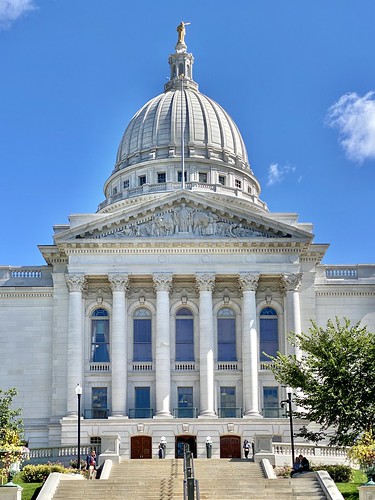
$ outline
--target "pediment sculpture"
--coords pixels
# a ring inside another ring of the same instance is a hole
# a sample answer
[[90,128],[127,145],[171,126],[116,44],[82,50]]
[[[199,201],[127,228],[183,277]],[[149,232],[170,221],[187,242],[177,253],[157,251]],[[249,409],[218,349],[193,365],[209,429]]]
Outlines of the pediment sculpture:
[[[192,208],[185,204],[182,204],[177,207],[171,208],[170,210],[154,214],[147,220],[143,220],[139,222],[130,222],[124,226],[119,227],[99,236],[101,238],[105,237],[118,238],[151,237],[198,237],[200,236],[216,238],[239,238],[243,237],[264,238],[276,238],[282,235],[270,232],[272,231],[263,231],[246,223],[233,221],[232,219],[221,217],[212,211],[208,211]],[[283,237],[290,237],[284,234]]]

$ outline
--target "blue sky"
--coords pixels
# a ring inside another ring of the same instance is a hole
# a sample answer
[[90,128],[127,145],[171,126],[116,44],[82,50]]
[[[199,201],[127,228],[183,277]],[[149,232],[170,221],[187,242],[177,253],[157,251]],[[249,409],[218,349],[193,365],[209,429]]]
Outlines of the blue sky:
[[195,59],[194,76],[202,92],[220,103],[236,121],[244,138],[252,168],[262,187],[261,197],[273,212],[298,212],[300,221],[314,223],[315,242],[332,244],[323,262],[330,264],[374,263],[375,101],[375,27],[375,2],[371,0],[238,0],[230,1],[214,0],[181,2],[142,0],[127,2],[123,0],[0,0],[0,156],[2,207],[2,231],[0,245],[0,265],[40,265],[45,263],[36,245],[52,243],[52,225],[67,223],[69,214],[95,212],[103,198],[103,184],[112,171],[119,142],[129,120],[144,103],[161,92],[169,74],[168,55],[173,52],[177,40],[176,27],[180,21],[190,22],[185,40]]

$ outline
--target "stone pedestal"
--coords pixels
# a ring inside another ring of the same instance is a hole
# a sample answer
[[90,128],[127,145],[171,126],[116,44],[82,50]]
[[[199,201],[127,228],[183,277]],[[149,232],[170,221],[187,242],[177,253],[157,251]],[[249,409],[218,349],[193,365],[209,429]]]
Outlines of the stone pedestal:
[[359,500],[374,500],[375,498],[375,485],[372,485],[368,486],[364,485],[359,487]]
[[21,500],[22,496],[22,492],[23,488],[17,485],[13,484],[11,486],[7,486],[7,485],[0,486],[0,499],[3,500]]

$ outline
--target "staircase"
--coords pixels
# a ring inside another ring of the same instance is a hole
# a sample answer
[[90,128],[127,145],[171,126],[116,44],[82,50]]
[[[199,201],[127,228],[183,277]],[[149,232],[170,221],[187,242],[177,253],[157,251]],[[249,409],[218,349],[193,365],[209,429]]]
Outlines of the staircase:
[[125,460],[119,464],[113,465],[109,480],[61,481],[52,500],[152,500],[183,500],[183,461],[175,459],[171,460],[133,460]]
[[249,461],[238,459],[198,459],[194,460],[195,476],[199,480],[200,500],[221,500],[246,499],[259,500],[263,499],[274,500],[322,500],[326,498],[316,478],[275,479],[271,480],[265,478],[259,465]]
[[[175,459],[171,460],[155,460],[125,460],[119,464],[113,465],[109,480],[61,481],[52,500],[176,500],[183,500],[183,461]],[[258,464],[246,460],[226,459],[194,459],[195,477],[199,480],[200,500],[222,500],[247,499],[260,500],[264,499],[273,500],[322,500],[326,498],[315,478],[281,479],[273,480],[265,479]]]

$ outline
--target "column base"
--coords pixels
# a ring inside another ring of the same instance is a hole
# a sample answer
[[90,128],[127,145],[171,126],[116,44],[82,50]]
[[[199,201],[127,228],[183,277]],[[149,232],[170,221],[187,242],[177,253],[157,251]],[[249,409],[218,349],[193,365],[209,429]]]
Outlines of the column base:
[[198,414],[198,419],[201,418],[218,418],[218,415],[213,411],[205,410],[207,411],[203,411],[199,416]]
[[265,418],[257,411],[253,410],[249,410],[249,411],[244,413],[242,417],[243,418],[263,418],[261,419]]
[[168,411],[169,412],[162,411],[158,411],[153,417],[153,419],[165,419],[163,418],[172,419],[173,417],[173,415]]

